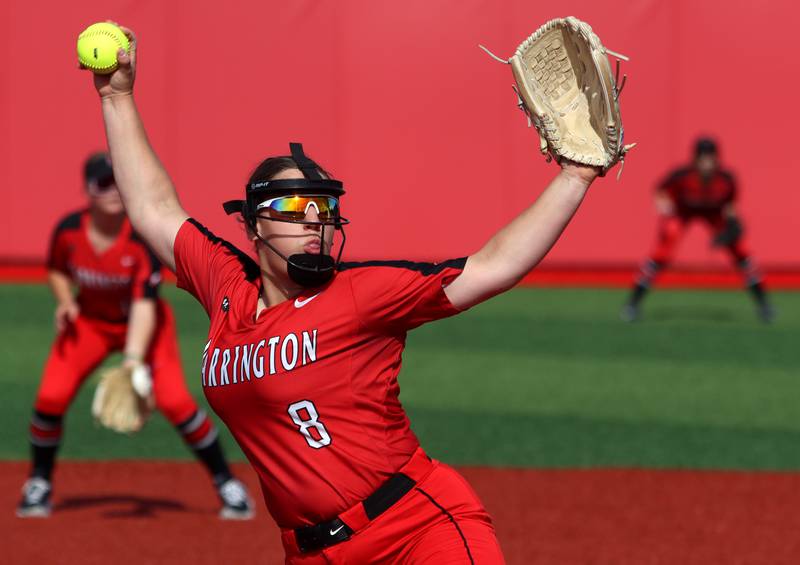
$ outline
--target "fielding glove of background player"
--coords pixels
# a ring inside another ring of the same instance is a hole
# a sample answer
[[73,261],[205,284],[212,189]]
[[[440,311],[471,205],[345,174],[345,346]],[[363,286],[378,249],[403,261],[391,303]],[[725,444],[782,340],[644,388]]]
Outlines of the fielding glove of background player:
[[725,226],[713,239],[712,243],[714,247],[729,246],[735,244],[740,239],[743,234],[743,227],[740,221],[734,217],[728,217],[726,220]]
[[152,381],[149,369],[146,365],[140,363],[132,366],[120,366],[107,369],[102,374],[93,399],[92,408],[92,415],[103,426],[121,433],[133,433],[141,429],[153,411],[155,404],[152,389]]
[[606,50],[589,25],[573,17],[551,19],[520,44],[513,56],[507,62],[497,57],[482,46],[494,59],[511,65],[520,107],[539,132],[541,153],[553,155],[557,162],[564,158],[578,163],[600,167],[604,173],[620,160],[624,160],[625,153],[635,145],[623,145],[624,132],[619,109],[619,96],[624,85],[626,76],[618,88],[617,83],[619,64],[617,60],[616,74],[612,73],[606,53],[627,61],[625,56]]

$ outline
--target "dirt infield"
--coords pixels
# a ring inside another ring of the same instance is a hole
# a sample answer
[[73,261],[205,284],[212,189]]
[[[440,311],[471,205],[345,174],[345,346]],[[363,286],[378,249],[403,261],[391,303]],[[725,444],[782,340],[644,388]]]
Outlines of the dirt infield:
[[[480,468],[461,469],[484,500],[493,517],[509,564],[653,565],[660,564],[795,564],[800,562],[800,474],[774,473],[609,470],[571,471],[503,470]],[[104,463],[62,463],[57,476],[54,515],[48,519],[17,519],[13,512],[28,465],[23,463],[0,463],[0,541],[3,564],[96,564],[189,563],[193,565],[225,563],[282,563],[277,531],[260,502],[258,519],[237,524],[217,520],[217,500],[203,471],[195,463],[117,462]],[[254,474],[243,465],[237,469],[254,492],[258,492]]]

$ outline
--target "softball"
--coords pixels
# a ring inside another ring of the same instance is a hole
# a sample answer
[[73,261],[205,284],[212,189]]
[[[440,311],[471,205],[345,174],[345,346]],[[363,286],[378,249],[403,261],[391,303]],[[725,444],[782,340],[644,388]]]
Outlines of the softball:
[[113,24],[104,22],[94,24],[85,29],[79,36],[77,42],[77,52],[80,63],[97,74],[108,74],[116,70],[118,65],[117,52],[121,48],[127,52],[130,46],[128,38],[120,28]]

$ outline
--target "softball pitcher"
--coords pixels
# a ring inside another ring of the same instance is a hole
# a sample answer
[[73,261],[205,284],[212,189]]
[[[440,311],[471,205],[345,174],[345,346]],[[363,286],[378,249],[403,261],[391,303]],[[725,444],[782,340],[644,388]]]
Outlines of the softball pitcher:
[[133,96],[136,42],[131,30],[124,30],[132,42],[130,55],[120,50],[118,70],[96,79],[116,179],[132,224],[163,262],[177,273],[178,285],[196,297],[211,318],[200,377],[209,403],[231,431],[258,474],[268,509],[280,528],[287,563],[470,563],[493,564],[504,562],[491,519],[473,490],[455,470],[427,456],[414,434],[399,399],[398,375],[407,332],[423,323],[452,316],[513,287],[550,249],[577,209],[593,180],[603,169],[562,159],[560,172],[536,201],[473,255],[436,264],[395,262],[339,263],[343,241],[334,253],[334,235],[343,233],[348,221],[341,216],[343,185],[305,155],[301,144],[290,144],[290,155],[265,159],[249,178],[243,198],[223,204],[229,214],[241,214],[257,256],[257,262],[215,235],[183,209],[171,181],[148,142]]

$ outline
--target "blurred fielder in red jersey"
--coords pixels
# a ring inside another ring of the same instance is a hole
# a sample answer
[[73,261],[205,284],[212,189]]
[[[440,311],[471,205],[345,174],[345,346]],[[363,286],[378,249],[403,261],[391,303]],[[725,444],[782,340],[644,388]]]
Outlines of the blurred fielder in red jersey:
[[690,223],[697,220],[705,223],[711,231],[712,245],[724,248],[729,254],[737,269],[742,273],[748,288],[755,300],[759,317],[765,322],[771,322],[774,317],[774,310],[768,300],[761,275],[756,267],[744,239],[742,222],[736,209],[738,187],[733,174],[720,166],[717,143],[711,138],[700,138],[695,142],[693,163],[672,172],[658,185],[655,197],[659,218],[657,241],[654,250],[642,267],[630,297],[622,309],[621,316],[625,321],[634,321],[640,318],[642,301],[656,276],[668,265],[674,254],[677,245]]
[[63,431],[63,417],[79,388],[96,367],[113,351],[124,351],[125,364],[131,366],[145,364],[151,371],[156,406],[174,426],[211,475],[222,502],[220,518],[245,519],[253,515],[252,505],[242,483],[233,477],[221,449],[216,428],[190,395],[186,386],[180,362],[174,317],[168,304],[158,296],[162,265],[133,230],[126,216],[116,185],[108,154],[98,152],[85,162],[84,175],[89,208],[68,214],[57,226],[51,240],[47,263],[49,285],[57,303],[55,317],[57,335],[45,367],[30,425],[32,468],[16,513],[21,517],[42,517],[50,514],[51,480]]
[[[543,258],[571,219],[601,169],[563,160],[558,174],[531,205],[472,255],[435,264],[403,261],[340,262],[346,223],[339,208],[344,185],[305,155],[301,144],[290,144],[290,155],[266,158],[249,177],[242,200],[225,202],[224,209],[242,217],[257,260],[216,236],[183,209],[171,180],[149,144],[133,95],[137,43],[131,31],[125,30],[132,42],[130,54],[119,51],[119,68],[110,75],[95,75],[116,179],[131,222],[161,260],[177,274],[178,284],[199,300],[210,317],[208,340],[202,357],[200,378],[209,403],[226,424],[258,474],[267,507],[280,528],[287,564],[342,563],[496,564],[504,562],[491,519],[473,490],[455,470],[429,457],[420,446],[399,399],[398,379],[407,332],[423,323],[452,316],[513,287]],[[442,206],[442,213],[450,213],[451,202],[433,198],[402,206]]]

